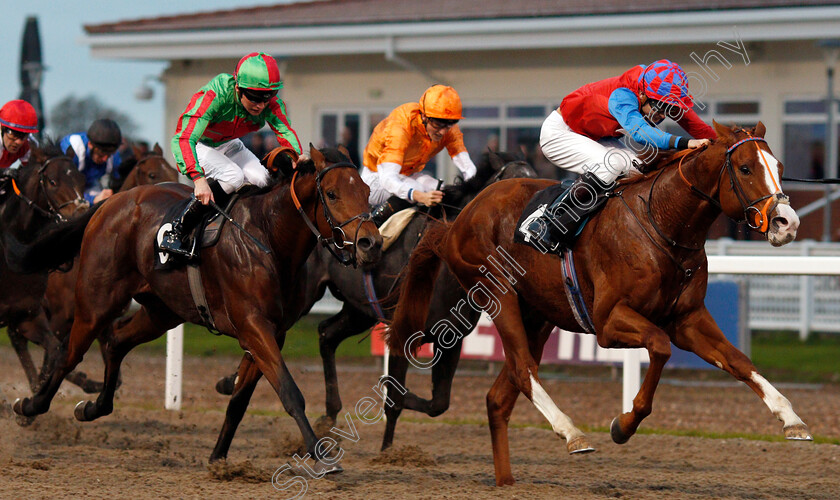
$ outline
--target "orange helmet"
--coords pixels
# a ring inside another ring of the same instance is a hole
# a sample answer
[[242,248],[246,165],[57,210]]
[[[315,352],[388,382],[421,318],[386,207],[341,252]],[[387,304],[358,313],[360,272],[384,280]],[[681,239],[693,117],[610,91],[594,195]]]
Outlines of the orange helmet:
[[425,91],[419,101],[421,111],[428,117],[449,120],[459,120],[463,118],[462,113],[462,106],[460,98],[455,89],[449,86],[439,85],[434,85]]

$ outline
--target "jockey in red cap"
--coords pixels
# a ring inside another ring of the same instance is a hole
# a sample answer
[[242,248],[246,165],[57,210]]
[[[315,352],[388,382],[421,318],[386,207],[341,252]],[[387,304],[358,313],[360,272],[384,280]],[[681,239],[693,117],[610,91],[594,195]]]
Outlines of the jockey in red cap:
[[19,160],[24,164],[28,162],[30,149],[29,140],[30,134],[38,132],[37,124],[38,120],[35,109],[28,102],[21,100],[13,100],[6,103],[0,110],[0,131],[2,131],[2,142],[0,146],[0,168],[4,169],[12,165],[15,161]]

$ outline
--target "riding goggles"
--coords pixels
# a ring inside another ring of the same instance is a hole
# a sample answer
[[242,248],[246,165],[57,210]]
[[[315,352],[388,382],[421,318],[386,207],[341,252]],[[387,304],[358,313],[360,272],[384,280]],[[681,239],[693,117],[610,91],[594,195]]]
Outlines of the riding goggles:
[[256,104],[269,102],[273,98],[278,94],[279,89],[269,90],[259,90],[240,88],[240,92],[250,101]]

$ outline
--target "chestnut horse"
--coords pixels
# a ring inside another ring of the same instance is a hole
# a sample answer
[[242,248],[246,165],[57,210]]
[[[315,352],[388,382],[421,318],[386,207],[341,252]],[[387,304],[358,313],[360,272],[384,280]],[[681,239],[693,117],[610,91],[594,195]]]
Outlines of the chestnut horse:
[[[0,251],[4,257],[13,241],[28,242],[44,227],[56,223],[62,223],[88,206],[82,195],[85,179],[72,161],[72,148],[66,156],[55,143],[48,141],[41,146],[30,143],[31,150],[29,162],[14,171],[14,186],[10,178],[5,181],[5,191],[0,207],[0,225],[2,232]],[[47,273],[19,274],[9,269],[5,257],[0,259],[0,275],[3,285],[0,289],[0,326],[8,326],[7,332],[23,367],[32,391],[38,390],[39,375],[28,349],[28,341],[34,342],[44,348],[44,367],[48,366],[59,352],[60,342],[51,332],[42,303],[47,281]]]
[[[718,138],[704,150],[681,152],[659,162],[658,170],[619,183],[613,198],[584,228],[574,246],[574,260],[585,304],[591,316],[599,345],[608,348],[647,348],[651,362],[631,410],[612,421],[611,436],[616,443],[626,443],[652,408],[652,399],[673,344],[694,353],[750,386],[783,424],[787,439],[812,440],[806,426],[793,410],[790,402],[759,374],[749,359],[728,342],[704,305],[708,274],[704,245],[711,225],[722,211],[732,219],[745,220],[777,247],[794,240],[799,221],[779,186],[783,167],[764,141],[765,126],[760,123],[751,131],[715,125]],[[392,350],[409,353],[417,347],[409,339],[424,327],[432,283],[431,279],[443,259],[463,287],[487,308],[501,336],[507,362],[486,397],[497,485],[512,484],[507,431],[509,418],[519,393],[523,393],[549,421],[554,431],[566,440],[569,453],[592,451],[586,437],[559,409],[539,383],[538,368],[542,350],[553,326],[581,332],[565,294],[561,259],[513,242],[518,219],[534,194],[551,185],[551,181],[514,180],[497,183],[481,193],[450,226],[438,226],[426,234],[410,262],[402,293],[387,340]],[[505,276],[487,264],[488,255],[503,263]]]
[[[49,276],[46,293],[47,311],[51,330],[61,340],[66,339],[72,326],[75,308],[74,291],[78,270],[75,261],[70,269],[52,272]],[[153,149],[145,153],[141,152],[138,148],[133,147],[135,158],[129,161],[134,163],[130,171],[119,188],[120,193],[136,186],[178,181],[178,172],[164,159],[162,149],[156,143]],[[102,391],[102,383],[87,379],[86,373],[75,371],[67,375],[67,380],[79,386],[87,393],[93,393]]]
[[[303,265],[318,241],[346,248],[362,264],[371,264],[379,259],[382,239],[367,213],[369,190],[350,161],[335,149],[322,152],[310,146],[311,160],[305,160],[293,174],[251,196],[245,196],[233,207],[231,215],[242,227],[226,224],[217,245],[202,250],[200,267],[207,303],[218,331],[236,338],[277,393],[287,412],[297,421],[311,457],[324,458],[323,451],[316,448],[316,438],[304,412],[304,398],[292,378],[281,354],[285,331],[297,322],[302,294],[300,280]],[[135,346],[154,339],[183,322],[203,323],[190,295],[187,274],[185,269],[155,270],[155,236],[169,207],[190,195],[190,187],[172,183],[140,187],[111,196],[88,220],[81,245],[76,293],[76,312],[66,356],[34,397],[15,401],[14,412],[27,416],[45,413],[62,380],[79,363],[97,335],[106,334],[104,389],[96,401],[80,402],[73,413],[79,421],[89,421],[111,413],[121,360]],[[72,256],[79,231],[86,226],[82,220],[74,231],[56,232],[38,240],[20,260],[22,266],[34,264],[52,265]],[[111,327],[132,297],[143,307],[128,320]],[[340,466],[316,461],[315,467],[324,473],[341,470]],[[263,251],[244,231],[260,241],[269,251]]]

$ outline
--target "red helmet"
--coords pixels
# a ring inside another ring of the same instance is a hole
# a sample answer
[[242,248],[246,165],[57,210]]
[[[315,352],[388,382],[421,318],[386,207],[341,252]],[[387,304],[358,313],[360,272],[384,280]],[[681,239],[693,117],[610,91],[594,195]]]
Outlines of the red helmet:
[[13,100],[6,103],[0,110],[0,124],[5,127],[21,132],[28,133],[38,133],[38,127],[37,129],[38,120],[36,112],[33,106],[27,102],[22,100]]
[[434,85],[426,90],[422,96],[419,102],[422,112],[428,117],[449,120],[459,120],[463,118],[462,113],[462,106],[460,98],[455,89],[449,86],[441,85]]

